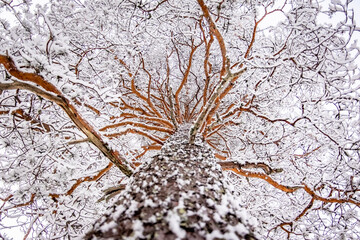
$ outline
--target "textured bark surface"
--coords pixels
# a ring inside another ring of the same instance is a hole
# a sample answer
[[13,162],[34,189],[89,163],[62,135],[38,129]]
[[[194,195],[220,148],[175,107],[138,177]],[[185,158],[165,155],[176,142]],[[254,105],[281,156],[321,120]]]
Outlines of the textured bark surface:
[[160,154],[134,174],[129,184],[121,195],[118,202],[109,212],[96,222],[92,230],[87,234],[86,239],[184,239],[255,239],[252,235],[253,225],[245,213],[236,202],[226,188],[226,184],[222,182],[224,178],[220,167],[216,163],[211,150],[200,143],[188,144],[187,131],[182,131],[172,137],[163,147]]

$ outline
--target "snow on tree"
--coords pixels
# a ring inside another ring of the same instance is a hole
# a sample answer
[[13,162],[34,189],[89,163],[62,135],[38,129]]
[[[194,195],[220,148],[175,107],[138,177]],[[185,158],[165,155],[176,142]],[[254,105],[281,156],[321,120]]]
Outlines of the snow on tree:
[[354,64],[359,54],[358,44],[352,42],[353,33],[358,31],[350,1],[312,1],[192,0],[52,1],[42,6],[32,6],[30,1],[12,1],[0,0],[1,11],[13,15],[14,23],[0,16],[0,164],[0,236],[4,238],[14,229],[23,231],[24,239],[70,239],[117,231],[121,226],[127,231],[121,235],[135,238],[211,238],[306,239],[359,239],[360,174],[359,163],[359,100],[359,68]]
[[161,150],[161,154],[148,163],[143,164],[139,171],[133,174],[132,178],[118,201],[109,212],[96,223],[91,231],[87,234],[86,239],[123,239],[130,238],[155,239],[255,239],[252,233],[256,224],[256,220],[249,218],[240,206],[236,198],[234,198],[223,180],[222,170],[213,156],[212,151],[201,141],[191,144],[188,140],[188,126],[183,126],[166,141]]

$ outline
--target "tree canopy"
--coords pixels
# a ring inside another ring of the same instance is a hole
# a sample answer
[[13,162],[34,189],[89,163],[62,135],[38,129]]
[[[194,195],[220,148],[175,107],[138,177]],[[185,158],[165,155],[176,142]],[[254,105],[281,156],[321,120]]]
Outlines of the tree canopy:
[[13,16],[14,23],[0,17],[0,200],[0,234],[4,237],[14,227],[22,229],[26,238],[74,238],[82,235],[114,200],[99,201],[103,196],[103,190],[128,183],[129,176],[158,152],[169,137],[181,126],[187,125],[189,144],[200,138],[212,149],[240,205],[258,220],[258,234],[265,239],[314,239],[342,237],[346,239],[359,239],[360,173],[359,165],[360,125],[359,69],[355,63],[360,49],[351,36],[360,29],[355,24],[351,1],[334,0],[327,2],[312,0],[255,1],[251,0],[132,0],[80,1],[53,0],[44,5],[34,7],[29,0],[17,1],[0,0],[0,8]]

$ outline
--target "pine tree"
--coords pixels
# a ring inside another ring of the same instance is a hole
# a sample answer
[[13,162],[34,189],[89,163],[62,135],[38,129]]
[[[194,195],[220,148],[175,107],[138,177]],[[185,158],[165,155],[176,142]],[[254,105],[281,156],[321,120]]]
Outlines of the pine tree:
[[160,154],[151,161],[145,164],[135,173],[118,201],[112,208],[112,212],[101,219],[95,224],[95,228],[88,234],[88,239],[106,238],[125,239],[129,237],[137,239],[203,239],[207,238],[226,239],[256,239],[251,235],[255,225],[246,214],[227,187],[223,181],[224,177],[221,168],[217,164],[210,148],[201,141],[190,145],[187,138],[189,129],[184,126],[170,137],[163,146]]
[[0,178],[0,236],[4,237],[22,229],[25,238],[41,239],[106,238],[112,235],[117,238],[194,239],[303,239],[330,238],[358,239],[360,235],[358,224],[360,200],[359,147],[359,69],[356,65],[359,48],[353,40],[358,30],[351,1],[324,3],[316,1],[265,1],[143,0],[73,1],[57,0],[34,8],[29,1],[1,1],[0,40]]

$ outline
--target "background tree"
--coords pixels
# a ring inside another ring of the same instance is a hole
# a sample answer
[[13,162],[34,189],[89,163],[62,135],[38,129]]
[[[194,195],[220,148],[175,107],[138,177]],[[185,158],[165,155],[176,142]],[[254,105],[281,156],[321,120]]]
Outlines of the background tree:
[[[193,144],[196,136],[201,137],[212,149],[226,175],[226,180],[233,183],[238,203],[257,219],[259,235],[269,239],[305,239],[330,238],[359,239],[359,204],[359,70],[354,63],[359,53],[358,47],[350,42],[353,33],[357,30],[349,1],[335,1],[321,5],[316,1],[181,1],[169,0],[143,1],[135,0],[113,1],[54,1],[44,6],[31,7],[30,1],[12,1],[0,0],[0,6],[15,17],[16,23],[11,25],[5,19],[1,19],[0,44],[1,81],[0,120],[1,148],[1,234],[8,233],[7,229],[16,226],[24,231],[25,238],[70,238],[83,235],[108,206],[113,205],[113,200],[97,202],[103,195],[101,190],[127,183],[134,170],[156,154],[163,144],[180,127],[189,122],[189,142]],[[319,21],[324,16],[335,16],[339,21],[334,24]],[[271,26],[272,16],[278,20]]]

